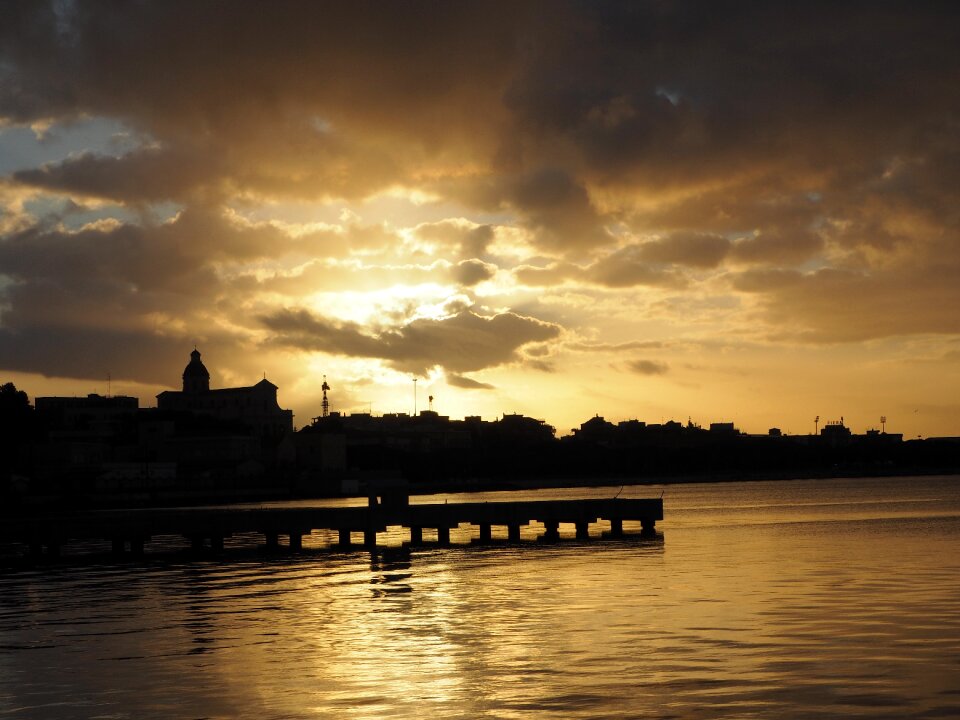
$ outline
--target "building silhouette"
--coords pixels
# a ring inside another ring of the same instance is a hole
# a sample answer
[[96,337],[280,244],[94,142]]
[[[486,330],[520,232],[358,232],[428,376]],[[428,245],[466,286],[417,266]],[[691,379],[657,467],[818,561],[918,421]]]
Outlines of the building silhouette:
[[293,414],[291,410],[281,408],[277,400],[278,387],[265,378],[253,386],[210,390],[210,374],[201,360],[201,353],[195,348],[191,353],[189,362],[182,373],[183,391],[165,391],[157,395],[157,408],[162,411],[176,411],[207,415],[221,420],[236,421],[248,426],[260,437],[279,437],[293,432]]

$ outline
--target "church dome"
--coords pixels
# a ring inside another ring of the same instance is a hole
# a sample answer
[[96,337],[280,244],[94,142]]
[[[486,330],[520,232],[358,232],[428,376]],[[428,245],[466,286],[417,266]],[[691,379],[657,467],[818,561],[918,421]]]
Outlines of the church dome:
[[210,374],[204,365],[201,360],[201,353],[195,349],[191,353],[191,359],[183,371],[183,392],[189,392],[208,391]]

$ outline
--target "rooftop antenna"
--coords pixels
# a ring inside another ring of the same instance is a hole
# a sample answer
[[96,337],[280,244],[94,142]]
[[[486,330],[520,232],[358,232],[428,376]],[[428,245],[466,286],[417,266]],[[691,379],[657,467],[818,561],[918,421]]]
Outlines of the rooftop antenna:
[[886,416],[884,415],[880,417],[880,420],[882,428],[882,433],[885,434],[885,424],[887,420]]
[[818,433],[818,426],[820,418],[818,414],[815,418],[815,435],[819,434]]
[[329,416],[329,403],[327,393],[330,387],[326,380],[325,374],[323,377],[324,379],[321,387],[323,392],[322,407],[322,414],[321,416],[325,418]]
[[428,398],[429,402],[429,409],[432,413],[433,409],[433,404],[434,396],[429,394]]
[[417,382],[418,380],[415,376],[413,379],[414,403],[414,409],[413,416],[416,417],[417,413]]

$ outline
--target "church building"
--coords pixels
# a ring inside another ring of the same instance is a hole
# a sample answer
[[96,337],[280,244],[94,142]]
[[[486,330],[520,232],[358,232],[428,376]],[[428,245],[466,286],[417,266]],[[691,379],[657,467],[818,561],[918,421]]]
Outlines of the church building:
[[185,411],[212,416],[220,419],[239,421],[249,426],[260,436],[277,437],[293,432],[293,414],[291,410],[280,408],[277,399],[278,387],[265,379],[250,387],[227,388],[211,390],[209,386],[210,374],[202,362],[200,352],[195,349],[191,352],[191,359],[182,374],[183,391],[165,391],[157,395],[157,407],[161,410]]

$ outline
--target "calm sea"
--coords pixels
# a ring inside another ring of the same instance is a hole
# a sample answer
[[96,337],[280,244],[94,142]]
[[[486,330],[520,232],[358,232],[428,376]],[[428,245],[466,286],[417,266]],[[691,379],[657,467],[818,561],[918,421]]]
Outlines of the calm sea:
[[[656,540],[565,540],[553,547],[533,542],[534,527],[521,545],[470,546],[466,527],[450,549],[338,553],[324,546],[332,539],[315,532],[302,555],[271,557],[241,546],[257,538],[235,538],[224,559],[193,559],[179,552],[178,538],[151,544],[143,561],[111,562],[96,555],[45,567],[0,570],[0,717],[31,718],[851,718],[960,718],[960,477],[764,482],[665,487],[665,515]],[[611,497],[619,487],[523,493],[524,497]],[[621,497],[659,496],[662,487],[627,487]],[[404,537],[393,532],[378,538],[384,545],[398,545]],[[68,547],[70,553],[100,550]]]

